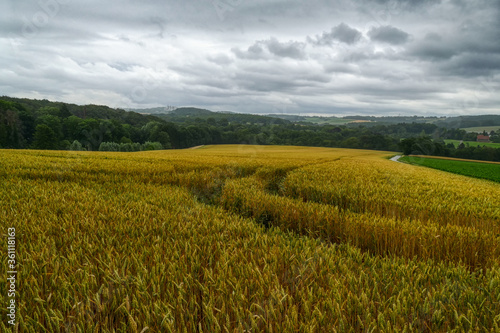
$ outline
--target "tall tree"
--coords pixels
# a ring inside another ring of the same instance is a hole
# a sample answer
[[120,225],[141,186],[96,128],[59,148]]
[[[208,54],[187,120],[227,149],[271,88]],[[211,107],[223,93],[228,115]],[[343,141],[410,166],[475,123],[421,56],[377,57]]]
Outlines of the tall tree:
[[38,149],[58,149],[59,145],[58,138],[57,134],[48,126],[45,124],[40,124],[36,126],[33,144],[33,148]]
[[60,106],[59,111],[59,116],[64,119],[69,117],[72,116],[72,113],[70,112],[68,107],[66,103],[65,105],[64,103]]

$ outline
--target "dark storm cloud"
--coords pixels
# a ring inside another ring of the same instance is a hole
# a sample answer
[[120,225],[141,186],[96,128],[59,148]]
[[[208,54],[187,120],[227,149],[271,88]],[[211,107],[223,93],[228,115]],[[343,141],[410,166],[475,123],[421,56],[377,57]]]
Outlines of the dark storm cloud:
[[500,35],[500,22],[498,21],[500,9],[498,4],[492,6],[490,2],[480,1],[452,1],[459,12],[466,16],[458,17],[456,24],[451,24],[442,32],[430,32],[414,41],[407,49],[408,55],[430,63],[430,71],[441,74],[443,78],[448,76],[462,79],[464,83],[470,78],[483,77],[494,77],[500,73],[500,43],[497,42]]
[[436,33],[428,33],[423,40],[418,42],[412,49],[412,54],[420,58],[435,61],[445,60],[449,59],[457,53],[456,48],[448,42],[442,39],[444,38]]
[[397,45],[403,44],[407,42],[409,38],[409,34],[395,27],[389,26],[381,26],[379,27],[375,27],[371,29],[368,33],[368,35],[372,41],[378,41],[387,43]]
[[446,74],[461,77],[466,77],[489,76],[495,73],[500,73],[500,54],[491,55],[493,54],[468,53],[464,53],[455,57],[441,67],[441,71]]
[[[219,110],[265,112],[273,109],[315,113],[338,112],[383,114],[387,112],[449,114],[456,113],[498,113],[500,66],[500,2],[485,0],[364,0],[357,2],[345,0],[289,0],[219,1],[127,0],[119,1],[33,0],[21,1],[7,0],[0,3],[0,90],[7,95],[126,107],[173,105],[193,105]],[[456,105],[470,105],[469,99],[477,100],[473,108],[457,110]]]

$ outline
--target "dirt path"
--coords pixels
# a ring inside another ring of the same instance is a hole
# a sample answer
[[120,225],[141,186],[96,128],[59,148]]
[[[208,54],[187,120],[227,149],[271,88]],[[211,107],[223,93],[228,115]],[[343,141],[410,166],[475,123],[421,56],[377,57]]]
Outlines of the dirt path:
[[399,155],[397,155],[393,157],[390,159],[392,161],[399,162],[399,159],[403,156]]
[[203,147],[204,147],[204,145],[200,145],[198,146],[187,148],[188,149],[197,149]]

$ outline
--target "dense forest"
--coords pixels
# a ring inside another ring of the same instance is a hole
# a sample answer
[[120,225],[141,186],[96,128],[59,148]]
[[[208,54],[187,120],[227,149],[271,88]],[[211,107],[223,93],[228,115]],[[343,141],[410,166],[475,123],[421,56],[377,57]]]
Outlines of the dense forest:
[[[500,149],[485,147],[469,147],[463,144],[457,147],[452,144],[445,144],[443,140],[448,139],[475,141],[477,133],[468,133],[463,129],[440,127],[433,123],[420,122],[384,124],[371,123],[368,127],[365,123],[354,125],[318,125],[300,121],[295,121],[267,116],[231,113],[219,113],[193,108],[182,108],[168,114],[154,116],[96,105],[88,105],[82,106],[44,100],[22,99],[2,96],[0,100],[0,148],[21,148],[74,150],[133,151],[163,149],[177,149],[209,144],[239,144],[286,145],[352,148],[394,151],[402,151],[406,154],[423,154],[500,161]],[[491,138],[500,141],[498,135],[493,132]]]

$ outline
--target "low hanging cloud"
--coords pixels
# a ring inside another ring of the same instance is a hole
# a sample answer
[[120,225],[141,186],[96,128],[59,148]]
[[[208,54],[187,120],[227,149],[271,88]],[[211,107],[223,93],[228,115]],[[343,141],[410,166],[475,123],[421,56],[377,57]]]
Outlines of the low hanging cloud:
[[407,33],[395,27],[391,26],[381,26],[379,27],[373,27],[368,33],[368,35],[372,41],[375,41],[387,43],[394,45],[398,45],[405,44],[409,39],[410,35]]

